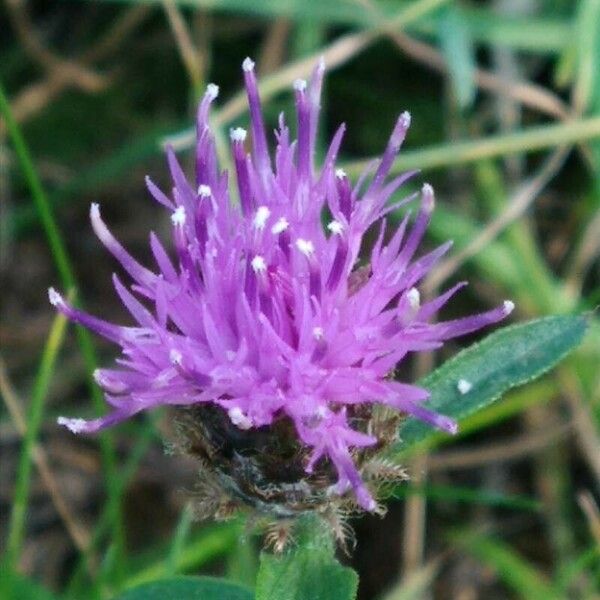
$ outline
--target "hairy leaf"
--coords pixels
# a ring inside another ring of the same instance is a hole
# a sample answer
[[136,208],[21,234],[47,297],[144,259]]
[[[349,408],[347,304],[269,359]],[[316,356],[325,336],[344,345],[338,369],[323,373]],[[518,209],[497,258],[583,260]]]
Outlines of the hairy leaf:
[[[492,403],[510,389],[538,377],[556,364],[580,343],[588,325],[587,318],[582,316],[554,316],[534,320],[502,329],[490,335],[480,343],[471,346],[444,364],[419,383],[432,393],[425,405],[434,410],[459,420]],[[434,432],[428,425],[411,417],[402,426],[400,432],[401,441],[394,447],[393,452],[400,452],[426,440]]]

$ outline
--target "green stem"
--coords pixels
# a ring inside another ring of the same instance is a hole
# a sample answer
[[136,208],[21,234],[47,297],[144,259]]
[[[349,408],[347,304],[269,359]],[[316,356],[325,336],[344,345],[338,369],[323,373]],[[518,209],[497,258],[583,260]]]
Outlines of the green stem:
[[27,415],[27,426],[21,448],[15,486],[12,509],[10,519],[7,546],[6,566],[11,570],[17,566],[24,537],[25,524],[33,463],[33,453],[40,428],[43,421],[44,403],[58,353],[62,344],[66,328],[67,320],[61,315],[56,315],[43,350],[41,362],[36,378],[33,390],[31,403]]
[[[56,267],[63,285],[76,300],[77,287],[75,275],[59,230],[54,218],[50,204],[43,188],[24,138],[13,116],[9,102],[0,83],[0,113],[3,117],[25,180],[30,190],[35,207],[44,229]],[[89,332],[77,326],[77,337],[88,375],[88,384],[96,409],[100,412],[104,406],[102,395],[90,376],[96,365],[94,349]],[[119,489],[115,487],[116,456],[110,435],[103,433],[100,437],[101,452],[109,499]],[[120,550],[124,547],[120,513],[120,502],[115,502],[113,529],[114,540]],[[18,561],[22,537],[15,533],[12,551],[14,560]],[[24,504],[20,509],[24,518],[28,496],[24,497]],[[34,443],[36,431],[31,433]],[[26,459],[31,462],[30,454]],[[17,523],[14,527],[23,527]]]
[[[575,143],[600,137],[600,116],[578,120],[530,128],[520,132],[493,136],[481,140],[447,143],[429,148],[402,152],[395,162],[392,171],[394,173],[417,168],[423,170],[473,162],[488,158],[520,152],[531,152],[564,144]],[[344,167],[347,173],[356,176],[365,169],[372,159],[349,162]]]

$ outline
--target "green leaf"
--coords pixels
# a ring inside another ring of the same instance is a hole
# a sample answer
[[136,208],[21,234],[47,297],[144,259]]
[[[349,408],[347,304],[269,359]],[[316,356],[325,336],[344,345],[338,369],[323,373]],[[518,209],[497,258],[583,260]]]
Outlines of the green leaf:
[[353,570],[338,563],[334,555],[334,547],[328,527],[317,516],[308,515],[301,519],[295,531],[297,538],[294,546],[281,555],[274,555],[262,552],[256,588],[256,600],[352,600],[356,595],[358,579],[357,575]]
[[160,556],[159,560],[146,565],[143,569],[130,575],[126,580],[125,587],[131,587],[169,577],[174,567],[179,572],[188,572],[199,567],[205,563],[231,551],[240,535],[240,523],[236,521],[230,521],[226,523],[217,523],[203,529],[183,546],[177,553],[174,564],[166,549]]
[[0,566],[0,596],[5,600],[30,600],[35,598],[37,600],[56,600],[57,598],[53,593],[38,584],[32,580],[10,569],[5,563]]
[[126,591],[112,600],[253,600],[254,596],[248,588],[220,579],[209,577],[175,577],[145,584]]
[[[472,345],[418,383],[432,393],[425,406],[456,419],[461,419],[493,402],[510,389],[537,377],[552,367],[580,343],[588,325],[588,318],[581,316],[556,316],[534,320],[505,328],[490,335],[480,343]],[[433,433],[431,427],[419,420],[411,418],[404,423],[400,430],[401,441],[391,451],[399,452],[423,441]],[[466,380],[472,386],[468,392],[462,394],[458,389],[459,380]]]

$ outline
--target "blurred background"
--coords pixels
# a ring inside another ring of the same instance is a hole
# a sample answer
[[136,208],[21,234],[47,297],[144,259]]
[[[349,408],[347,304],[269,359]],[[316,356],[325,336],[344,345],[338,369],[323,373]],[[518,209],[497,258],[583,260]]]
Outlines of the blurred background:
[[[190,131],[196,103],[209,81],[221,86],[213,121],[226,143],[228,127],[247,124],[240,63],[248,55],[256,59],[268,124],[274,126],[279,112],[292,110],[291,82],[308,74],[321,54],[328,64],[321,128],[321,151],[340,121],[348,125],[341,164],[354,181],[367,160],[382,151],[397,114],[408,108],[414,122],[394,170],[422,169],[416,185],[428,180],[436,187],[438,202],[427,245],[453,238],[454,249],[423,287],[424,295],[466,278],[472,283],[443,316],[484,309],[508,297],[515,301],[514,321],[550,314],[592,311],[592,327],[582,347],[554,372],[509,394],[504,400],[463,423],[458,438],[444,439],[406,464],[413,480],[398,490],[385,518],[368,517],[356,521],[357,548],[341,559],[360,573],[360,599],[597,598],[600,590],[600,330],[597,312],[600,294],[600,0],[199,0],[59,2],[4,0],[0,14],[0,77],[3,93],[0,138],[1,253],[0,450],[0,538],[5,558],[22,574],[12,587],[24,598],[106,598],[131,585],[176,573],[217,574],[252,585],[261,540],[245,534],[241,522],[197,523],[186,506],[197,472],[193,462],[165,454],[163,440],[170,437],[165,413],[155,412],[93,439],[76,437],[55,425],[58,414],[89,417],[104,407],[90,376],[95,365],[112,361],[116,350],[67,325],[46,302],[49,285],[70,291],[88,310],[110,320],[127,321],[109,282],[116,266],[94,236],[88,221],[89,203],[99,201],[111,230],[142,262],[149,260],[148,231],[152,228],[168,240],[169,218],[145,193],[143,176],[167,185],[168,177],[162,147],[170,139],[189,168]],[[412,381],[461,348],[456,344],[402,367],[401,376]]]

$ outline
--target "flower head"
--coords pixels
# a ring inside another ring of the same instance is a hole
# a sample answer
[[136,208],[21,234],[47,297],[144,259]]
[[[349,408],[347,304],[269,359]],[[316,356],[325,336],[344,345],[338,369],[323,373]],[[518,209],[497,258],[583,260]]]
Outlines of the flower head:
[[[466,334],[504,318],[511,310],[511,302],[482,314],[452,321],[432,323],[431,319],[463,283],[422,304],[417,286],[449,247],[448,243],[416,259],[416,253],[434,207],[434,190],[426,183],[420,191],[420,208],[411,226],[407,216],[389,236],[385,215],[414,197],[389,205],[388,201],[413,172],[388,180],[389,170],[410,126],[410,114],[400,114],[377,168],[354,185],[335,163],[345,130],[343,125],[336,131],[320,169],[313,164],[324,64],[317,65],[309,82],[294,82],[298,136],[294,142],[282,115],[276,134],[275,156],[270,156],[253,64],[248,58],[242,63],[251,119],[252,155],[246,151],[246,130],[233,128],[230,136],[237,186],[232,185],[226,172],[220,172],[208,113],[219,89],[210,84],[198,110],[194,182],[187,180],[172,149],[167,154],[174,186],[171,198],[147,178],[149,194],[170,213],[175,262],[152,232],[149,240],[156,266],[147,269],[131,256],[106,228],[96,203],[89,212],[94,232],[122,266],[131,282],[127,286],[115,275],[114,288],[135,322],[130,326],[115,325],[77,310],[51,288],[50,301],[63,314],[122,347],[117,369],[99,369],[94,375],[112,409],[106,416],[88,421],[61,417],[58,422],[76,432],[92,433],[160,405],[188,406],[205,428],[216,421],[234,446],[236,456],[247,456],[248,435],[277,432],[278,440],[292,439],[289,463],[303,468],[284,484],[301,488],[318,471],[327,474],[326,496],[341,496],[347,493],[365,510],[374,510],[375,504],[361,454],[378,445],[377,428],[366,426],[379,405],[398,415],[410,415],[453,434],[457,423],[422,406],[429,393],[425,389],[389,378],[394,368],[408,353],[439,348],[445,340]],[[367,230],[377,225],[379,234],[364,266],[358,266]],[[246,499],[252,493],[238,484],[233,493]],[[255,446],[270,449],[269,443],[252,440]],[[271,497],[265,492],[260,502],[268,504]]]

